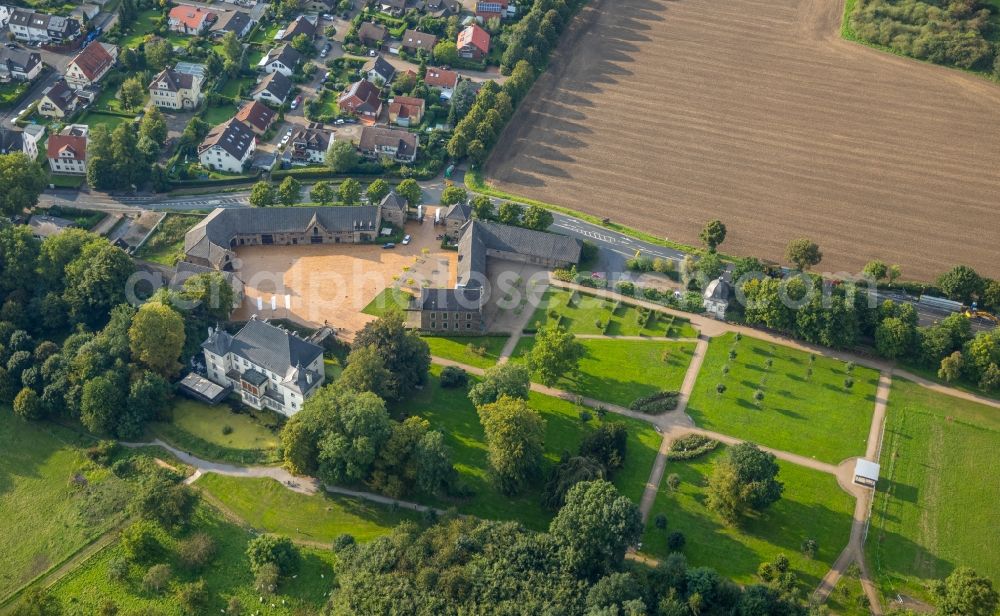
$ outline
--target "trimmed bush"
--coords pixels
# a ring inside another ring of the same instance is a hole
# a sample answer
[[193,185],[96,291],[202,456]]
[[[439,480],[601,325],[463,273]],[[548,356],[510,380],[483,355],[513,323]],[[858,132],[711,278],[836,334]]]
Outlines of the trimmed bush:
[[678,391],[661,391],[650,395],[638,398],[629,405],[630,409],[649,414],[657,414],[672,410],[674,410],[677,406],[680,395]]
[[689,460],[699,457],[717,448],[719,442],[713,439],[697,434],[691,434],[680,437],[671,444],[670,450],[667,454],[667,459],[672,461]]

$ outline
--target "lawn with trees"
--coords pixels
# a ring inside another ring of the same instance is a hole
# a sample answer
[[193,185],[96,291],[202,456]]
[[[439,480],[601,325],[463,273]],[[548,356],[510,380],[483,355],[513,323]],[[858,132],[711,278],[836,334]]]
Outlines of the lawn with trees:
[[1000,585],[1000,558],[995,548],[999,541],[994,504],[1000,501],[1000,481],[995,471],[1000,463],[1000,452],[997,447],[1000,424],[996,409],[937,393],[896,377],[890,394],[881,459],[881,477],[873,508],[870,536],[866,548],[868,558],[883,594],[889,597],[898,591],[927,599],[926,582],[944,577],[956,567],[968,566]]
[[752,338],[729,333],[712,339],[686,411],[699,427],[754,441],[766,446],[799,454],[833,464],[864,453],[874,407],[878,376],[876,371]]
[[[475,407],[470,401],[465,387],[447,388],[440,386],[441,366],[432,366],[430,382],[423,389],[392,407],[394,416],[417,415],[428,420],[432,428],[441,431],[452,454],[459,481],[470,489],[472,494],[466,498],[444,499],[428,501],[444,508],[454,503],[460,512],[491,519],[518,520],[530,528],[543,529],[553,514],[541,505],[542,486],[544,479],[559,460],[563,452],[575,453],[582,440],[606,422],[620,423],[627,428],[627,452],[623,466],[613,474],[612,480],[626,496],[638,502],[660,443],[660,437],[650,425],[608,413],[602,420],[594,410],[586,410],[568,401],[534,393],[528,395],[528,406],[539,414],[544,421],[544,456],[539,483],[514,496],[504,496],[491,483],[484,431]],[[589,419],[585,423],[581,418],[582,410]]]
[[424,340],[428,343],[432,356],[440,357],[476,367],[485,368],[495,364],[499,360],[500,354],[509,337],[505,336],[425,336]]
[[[627,407],[638,399],[665,391],[679,391],[696,345],[686,342],[597,339],[580,339],[576,341],[585,349],[576,373],[567,374],[557,381],[554,386],[586,397]],[[534,337],[524,336],[518,343],[513,354],[516,359],[528,355],[535,342]]]
[[651,314],[626,303],[565,290],[549,290],[544,295],[528,324],[527,328],[533,330],[555,322],[575,334],[599,334],[613,336],[662,336],[692,338],[697,337],[697,332],[686,319],[655,311]]
[[187,231],[203,219],[200,215],[168,213],[159,226],[136,253],[138,258],[166,265],[172,266],[182,257],[184,237]]
[[[729,448],[720,445],[714,451],[691,460],[668,462],[643,538],[643,552],[662,560],[670,551],[681,551],[692,566],[708,566],[739,583],[760,581],[757,574],[760,563],[773,561],[780,553],[788,558],[791,570],[797,574],[803,592],[813,589],[848,542],[855,500],[840,488],[834,476],[777,460],[779,471],[776,479],[784,485],[781,498],[762,511],[743,518],[735,525],[729,524],[719,515],[708,508],[708,481],[716,465],[726,458]],[[803,544],[809,538],[816,542],[816,555],[810,558],[803,552]],[[671,533],[683,534],[683,548],[670,550]],[[675,490],[670,484],[671,475],[676,475],[679,482]],[[658,527],[657,517],[666,516],[663,528]]]
[[178,398],[171,409],[169,422],[154,422],[149,425],[149,433],[203,458],[242,463],[275,462],[279,456],[277,449],[280,442],[277,429],[280,425],[276,416],[269,416],[266,411],[252,411],[245,409],[240,413],[234,413],[228,404],[211,405],[185,398]]

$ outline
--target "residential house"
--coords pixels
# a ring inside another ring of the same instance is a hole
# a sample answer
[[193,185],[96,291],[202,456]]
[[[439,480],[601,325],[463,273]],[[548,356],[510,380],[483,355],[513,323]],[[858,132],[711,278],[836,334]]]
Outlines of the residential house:
[[437,37],[433,35],[415,30],[407,29],[399,42],[392,41],[389,51],[396,54],[401,50],[409,54],[416,54],[420,51],[424,51],[429,55],[433,54],[433,49],[437,42]]
[[378,5],[380,11],[389,15],[399,17],[406,11],[407,0],[379,0]]
[[249,126],[234,118],[212,128],[197,150],[201,164],[209,169],[231,173],[242,173],[249,164],[255,149],[255,136],[253,131]]
[[58,174],[86,174],[87,152],[89,129],[87,125],[73,124],[66,127],[58,134],[50,135],[47,144],[47,159],[52,172]]
[[484,58],[488,55],[490,46],[490,35],[481,27],[477,24],[471,24],[461,31],[458,35],[456,45],[458,49],[458,55],[463,58],[476,60],[480,60]]
[[230,31],[239,39],[246,37],[255,25],[249,14],[242,11],[224,11],[219,14],[217,21],[210,28],[210,35],[220,38]]
[[338,98],[338,105],[343,112],[357,115],[363,120],[373,123],[378,119],[382,109],[381,92],[379,88],[367,80],[360,80],[353,83],[347,91]]
[[376,84],[382,85],[390,83],[395,75],[396,69],[380,55],[370,59],[363,65],[362,70],[368,80]]
[[101,7],[95,4],[84,4],[74,8],[70,13],[69,16],[78,20],[81,24],[85,24],[91,21],[100,13]]
[[389,102],[389,122],[405,127],[416,126],[420,124],[424,115],[425,103],[424,99],[420,98],[400,96],[396,96]]
[[199,103],[201,96],[201,89],[202,79],[195,74],[179,72],[173,68],[167,68],[160,72],[149,85],[150,97],[155,106],[166,109],[194,109]]
[[94,41],[77,54],[68,64],[65,73],[65,79],[71,87],[79,89],[93,85],[100,81],[114,65],[117,59],[119,49],[114,45]]
[[305,34],[311,42],[316,36],[316,16],[300,15],[291,22],[283,31],[279,31],[280,40],[287,42],[291,42],[294,38],[300,34]]
[[725,320],[726,313],[732,294],[731,285],[721,277],[712,281],[706,286],[703,296],[703,305],[707,314],[719,320]]
[[321,388],[325,378],[322,347],[302,339],[292,332],[253,317],[237,334],[231,335],[221,329],[210,328],[208,338],[202,343],[208,379],[224,387],[230,387],[239,394],[244,403],[258,410],[267,408],[289,417],[301,410],[305,401]]
[[73,226],[73,221],[55,216],[39,215],[32,215],[27,222],[33,236],[38,239],[45,239],[59,234]]
[[172,8],[168,15],[168,26],[171,31],[183,34],[198,35],[205,33],[218,18],[216,14],[199,6],[181,4]]
[[14,10],[14,8],[6,5],[0,5],[0,29],[7,29],[12,11]]
[[378,49],[382,44],[388,40],[388,32],[385,26],[371,22],[363,22],[359,27],[357,31],[357,36],[361,44],[367,47]]
[[462,287],[458,288],[421,288],[420,297],[415,301],[420,314],[420,329],[454,335],[480,335],[485,332],[484,303],[483,289],[479,287],[469,288]]
[[384,156],[403,163],[411,163],[415,161],[419,143],[418,135],[404,130],[383,127],[365,126],[362,130],[358,148],[360,153],[367,158],[378,159]]
[[289,78],[280,72],[273,72],[265,75],[251,93],[251,98],[256,101],[264,103],[268,103],[278,106],[284,104],[292,89],[293,85]]
[[435,88],[440,90],[442,99],[450,100],[458,83],[459,75],[457,72],[437,67],[428,67],[424,79],[424,83],[430,88]]
[[22,148],[25,154],[32,160],[37,160],[39,153],[39,147],[46,133],[46,126],[42,124],[29,124],[24,127],[22,137]]
[[301,165],[323,163],[333,142],[333,135],[332,131],[324,129],[321,123],[312,123],[307,127],[296,127],[289,140],[289,146],[286,152],[292,164]]
[[81,22],[75,18],[50,15],[20,8],[13,10],[7,26],[16,39],[33,43],[62,45],[73,41],[82,33]]
[[461,11],[462,7],[461,3],[454,0],[427,0],[424,5],[423,12],[432,17],[438,18],[447,17],[453,15],[458,15]]
[[32,80],[39,75],[43,67],[40,54],[36,52],[31,52],[21,49],[11,49],[4,47],[0,47],[0,81],[8,81],[12,80],[25,81]]
[[0,126],[0,154],[10,154],[19,152],[24,153],[24,144],[23,131],[16,129],[10,129]]
[[258,69],[268,73],[278,72],[287,77],[291,77],[302,60],[302,55],[288,44],[284,44],[269,50],[261,59],[258,63]]
[[63,80],[59,80],[43,92],[37,108],[40,115],[53,118],[62,119],[75,112],[82,102],[76,92]]
[[445,234],[451,238],[456,239],[460,236],[460,231],[472,218],[472,207],[466,203],[456,203],[449,207],[444,216],[445,228]]
[[475,10],[476,19],[481,23],[485,23],[492,18],[503,19],[512,15],[511,8],[507,0],[477,0]]
[[256,134],[260,135],[266,132],[270,127],[277,115],[275,111],[260,102],[252,101],[243,106],[235,116],[236,119],[248,125]]

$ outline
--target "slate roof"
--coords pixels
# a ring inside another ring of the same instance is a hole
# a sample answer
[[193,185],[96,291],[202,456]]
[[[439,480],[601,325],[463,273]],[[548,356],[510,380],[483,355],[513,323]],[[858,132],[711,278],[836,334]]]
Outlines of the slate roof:
[[305,34],[311,38],[315,36],[316,30],[316,26],[308,19],[303,14],[294,19],[286,29],[282,38],[284,40],[289,41],[299,34]]
[[416,30],[411,29],[407,29],[404,34],[401,40],[401,46],[405,49],[424,50],[431,54],[437,41],[437,37],[433,35]]
[[407,208],[407,201],[394,190],[391,190],[382,200],[379,205],[380,208],[391,208],[401,210],[405,212]]
[[260,131],[265,131],[276,115],[276,112],[260,102],[252,101],[243,106],[236,115],[235,118],[250,125]]
[[167,86],[167,91],[176,92],[182,89],[191,89],[194,84],[194,77],[192,74],[182,73],[170,68],[168,68],[158,73],[148,87],[152,89],[160,89],[159,84],[164,82]]
[[266,54],[266,60],[261,63],[265,66],[276,61],[293,70],[302,60],[302,55],[288,44],[285,44],[272,49]]
[[284,233],[303,233],[316,224],[331,232],[358,230],[378,230],[379,215],[377,206],[341,206],[337,207],[241,208],[218,208],[185,234],[185,255],[205,259],[218,268],[222,265],[229,250],[230,242],[239,234]]
[[23,131],[4,128],[0,126],[0,154],[6,154],[18,152],[23,152]]
[[420,310],[441,311],[479,311],[481,304],[483,291],[479,288],[422,288],[419,300]]
[[42,94],[51,102],[58,107],[64,112],[68,112],[73,108],[76,97],[73,91],[64,80],[59,80],[46,91]]
[[249,15],[241,11],[228,11],[221,13],[216,23],[209,29],[213,32],[218,33],[232,32],[238,35],[251,24],[251,19]]
[[486,254],[489,249],[572,264],[579,263],[582,245],[579,240],[561,235],[473,219],[465,225],[459,243],[458,286],[479,286],[485,277],[486,269]]
[[176,291],[182,290],[185,282],[191,277],[207,273],[220,273],[238,295],[243,293],[243,282],[234,272],[228,271],[221,271],[208,267],[197,264],[184,261],[179,261],[176,266],[175,273],[169,283],[169,288]]
[[238,160],[243,159],[254,140],[255,136],[251,128],[236,118],[232,118],[212,128],[198,148],[198,155],[214,146],[218,146]]
[[279,100],[285,100],[288,96],[293,86],[291,81],[284,75],[278,72],[268,74],[263,78],[252,92],[252,97],[262,92],[266,91]]
[[36,52],[31,52],[21,49],[9,49],[5,47],[0,47],[0,63],[4,64],[10,72],[17,72],[30,73],[41,61],[41,55]]
[[251,319],[237,334],[231,335],[221,330],[215,330],[201,346],[218,355],[225,355],[231,353],[282,377],[282,384],[303,394],[319,382],[319,375],[314,372],[311,385],[306,380],[307,366],[323,355],[323,350],[320,346],[306,341],[290,332],[258,319]]
[[383,41],[387,40],[388,36],[387,30],[384,26],[370,22],[364,22],[359,26],[357,33],[358,38],[363,42],[368,42]]
[[711,300],[723,302],[728,301],[731,294],[731,286],[721,277],[710,282],[706,287],[704,293],[704,298],[707,300]]
[[464,203],[457,203],[450,206],[445,215],[445,220],[455,220],[463,222],[467,221],[471,219],[472,207]]
[[316,151],[325,153],[329,148],[333,135],[332,131],[326,130],[319,124],[313,124],[307,127],[297,127],[293,132],[289,140],[293,149],[302,150],[303,152],[310,151]]
[[395,147],[397,151],[396,156],[400,158],[409,158],[414,155],[418,146],[418,136],[407,131],[389,128],[364,126],[359,141],[359,149],[363,152],[375,152],[377,147]]
[[397,69],[380,55],[370,59],[364,64],[362,69],[365,73],[369,73],[373,71],[386,82],[390,82]]

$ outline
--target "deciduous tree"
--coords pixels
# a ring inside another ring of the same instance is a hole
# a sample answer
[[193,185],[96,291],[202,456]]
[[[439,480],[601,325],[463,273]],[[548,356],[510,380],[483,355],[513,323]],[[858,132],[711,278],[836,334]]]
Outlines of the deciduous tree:
[[727,231],[726,227],[721,220],[715,219],[705,224],[699,236],[701,240],[709,250],[711,252],[715,252],[718,246],[723,243],[726,237]]
[[787,246],[785,255],[787,260],[793,264],[801,271],[806,271],[819,263],[822,259],[822,254],[817,244],[806,238],[801,238],[790,241]]
[[486,369],[482,378],[469,390],[469,399],[476,407],[495,402],[502,396],[506,396],[514,398],[527,399],[530,388],[530,373],[526,367],[517,363],[507,362],[495,364]]
[[566,374],[573,372],[578,368],[579,361],[584,355],[586,351],[582,344],[576,341],[575,336],[563,328],[556,325],[548,325],[539,329],[535,337],[535,342],[528,356],[528,365],[536,373],[543,384],[551,386]]
[[489,462],[493,479],[499,490],[506,494],[515,494],[521,491],[529,482],[538,477],[541,470],[543,451],[545,422],[538,413],[528,407],[524,399],[502,396],[495,402],[477,407],[479,418],[484,430]]
[[178,360],[184,346],[185,334],[183,318],[171,307],[159,302],[147,302],[136,313],[129,331],[130,344],[133,357],[155,372],[168,377],[176,373],[180,366]]
[[38,196],[45,187],[45,174],[38,163],[29,159],[26,155],[20,152],[0,155],[0,186],[4,186],[0,193],[0,212],[5,216],[12,216],[21,214],[24,209],[36,206]]

